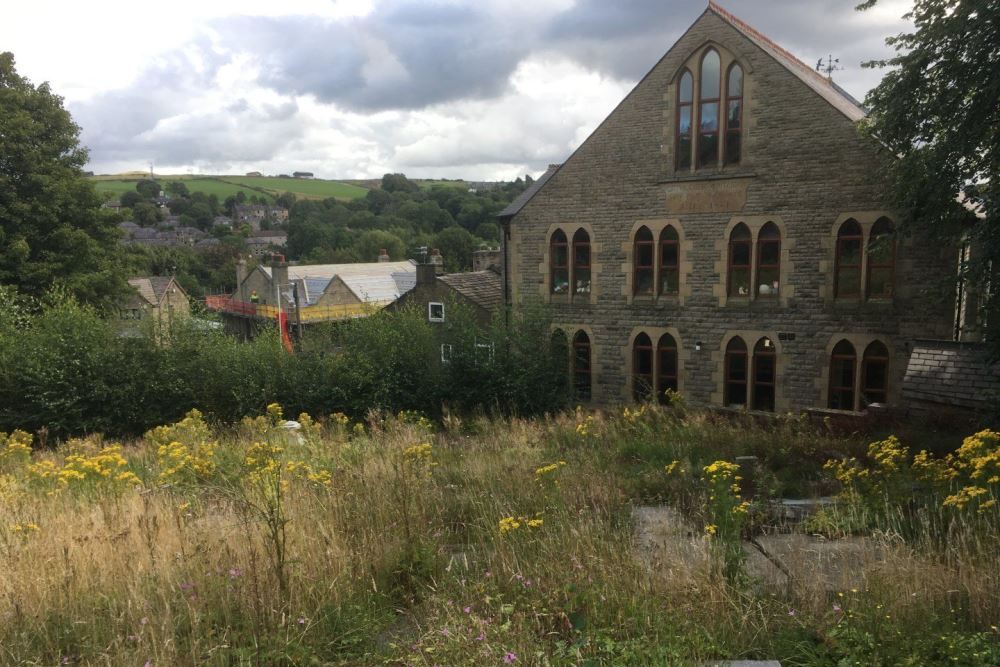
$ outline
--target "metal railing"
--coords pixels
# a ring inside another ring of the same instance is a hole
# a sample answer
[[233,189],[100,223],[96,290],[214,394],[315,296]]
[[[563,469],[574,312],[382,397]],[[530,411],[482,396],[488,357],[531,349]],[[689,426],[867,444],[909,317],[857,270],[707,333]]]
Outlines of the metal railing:
[[[317,305],[301,307],[298,311],[293,306],[281,309],[293,323],[300,319],[302,323],[347,319],[368,316],[390,304],[392,300],[335,305]],[[277,306],[239,301],[227,296],[205,296],[205,304],[208,309],[219,312],[262,319],[278,319],[278,310]]]

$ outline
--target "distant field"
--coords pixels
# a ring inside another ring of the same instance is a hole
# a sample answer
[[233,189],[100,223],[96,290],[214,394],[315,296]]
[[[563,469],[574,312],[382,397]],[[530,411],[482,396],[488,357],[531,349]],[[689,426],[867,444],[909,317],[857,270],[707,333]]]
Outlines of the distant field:
[[[291,192],[302,199],[323,199],[331,197],[343,200],[357,199],[366,195],[368,191],[366,188],[338,181],[269,177],[224,176],[168,175],[156,175],[156,179],[160,184],[174,180],[183,180],[190,191],[197,191],[215,195],[222,199],[241,191],[248,197],[252,195],[275,197],[285,192]],[[140,176],[129,174],[126,178],[121,175],[106,175],[90,177],[98,191],[120,197],[124,192],[133,191]]]

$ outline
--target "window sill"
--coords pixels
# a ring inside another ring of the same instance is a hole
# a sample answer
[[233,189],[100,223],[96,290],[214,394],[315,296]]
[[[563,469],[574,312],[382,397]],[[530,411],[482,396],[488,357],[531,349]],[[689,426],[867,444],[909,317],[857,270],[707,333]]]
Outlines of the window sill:
[[732,171],[704,169],[690,173],[676,174],[662,179],[657,182],[661,184],[702,181],[715,181],[739,179],[756,178],[757,176],[756,172],[732,169]]
[[628,303],[631,305],[654,306],[678,306],[680,301],[679,295],[675,294],[654,296],[654,295],[643,294],[630,297]]

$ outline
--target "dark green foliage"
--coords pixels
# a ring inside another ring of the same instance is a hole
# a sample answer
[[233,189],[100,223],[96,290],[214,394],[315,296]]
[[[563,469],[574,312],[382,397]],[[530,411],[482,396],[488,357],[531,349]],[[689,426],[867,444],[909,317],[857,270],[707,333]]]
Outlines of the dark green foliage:
[[136,190],[144,199],[153,199],[160,195],[161,187],[159,183],[153,180],[148,179],[144,179],[136,182]]
[[[448,304],[449,324],[436,326],[418,309],[385,312],[309,331],[296,354],[287,354],[272,329],[250,342],[242,342],[197,320],[173,321],[171,330],[146,330],[143,337],[125,337],[94,310],[61,296],[40,308],[6,290],[0,296],[4,311],[0,319],[0,432],[21,428],[35,433],[43,428],[56,437],[87,433],[138,434],[155,425],[175,421],[194,406],[215,420],[230,421],[260,413],[269,402],[281,402],[290,417],[304,411],[320,416],[339,411],[362,419],[370,409],[413,410],[438,416],[446,404],[452,411],[489,411],[535,414],[558,409],[565,404],[567,378],[548,346],[549,323],[543,311],[530,309],[513,320],[507,336],[501,319],[482,332],[459,304]],[[441,363],[441,343],[452,345],[451,363]]]
[[[909,15],[916,29],[886,40],[898,53],[893,59],[865,64],[871,67],[890,67],[881,83],[865,98],[870,111],[870,132],[897,157],[890,166],[897,203],[913,227],[934,237],[956,243],[967,236],[975,254],[963,271],[967,280],[985,292],[994,285],[981,304],[985,322],[1000,319],[1000,290],[996,289],[996,267],[1000,266],[1000,220],[997,213],[1000,190],[1000,62],[1000,2],[977,0],[916,0]],[[973,215],[955,201],[960,195],[984,217],[973,223]],[[1000,355],[1000,329],[994,326],[985,333]],[[878,0],[865,0],[858,9],[867,9],[877,4]]]
[[107,303],[125,292],[126,282],[115,256],[119,235],[114,223],[98,214],[101,200],[81,170],[88,156],[78,141],[79,129],[62,105],[62,99],[51,92],[47,83],[36,86],[16,73],[13,54],[0,52],[0,284],[16,285],[24,293],[40,296],[58,284],[88,303]]

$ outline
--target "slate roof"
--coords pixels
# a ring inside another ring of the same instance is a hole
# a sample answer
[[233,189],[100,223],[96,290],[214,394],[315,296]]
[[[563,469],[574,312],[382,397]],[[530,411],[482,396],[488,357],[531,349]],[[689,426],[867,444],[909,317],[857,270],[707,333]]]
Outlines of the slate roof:
[[985,347],[979,344],[944,341],[917,340],[913,348],[903,382],[902,390],[904,398],[917,401],[957,406],[974,409],[987,409],[1000,401],[1000,363],[989,365]]
[[487,310],[492,311],[500,307],[503,302],[502,285],[500,276],[496,271],[487,270],[483,271],[447,274],[437,277],[440,281],[477,305]]
[[561,165],[557,164],[550,164],[546,172],[536,180],[514,200],[510,204],[496,215],[501,218],[511,217],[517,214],[547,182],[558,170]]
[[[395,300],[402,294],[414,287],[416,279],[416,266],[412,260],[396,262],[382,262],[366,263],[288,266],[289,280],[299,282],[301,291],[300,298],[305,297],[305,305],[312,305],[323,295],[332,280],[337,277],[362,301],[371,302]],[[260,269],[270,278],[271,274],[271,267],[261,265]]]
[[157,306],[163,298],[173,282],[176,289],[183,291],[180,286],[175,284],[173,277],[152,276],[154,277],[138,277],[127,280],[131,286],[136,289],[140,297],[153,306]]
[[857,100],[830,79],[824,76],[759,31],[710,0],[708,9],[738,31],[821,96],[852,121],[859,121],[867,115],[865,110]]

